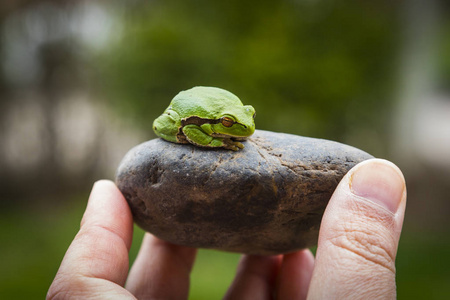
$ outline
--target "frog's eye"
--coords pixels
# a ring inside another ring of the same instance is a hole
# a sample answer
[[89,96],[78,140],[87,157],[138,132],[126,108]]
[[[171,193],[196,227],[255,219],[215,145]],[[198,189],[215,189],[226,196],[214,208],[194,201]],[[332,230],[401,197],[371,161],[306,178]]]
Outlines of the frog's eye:
[[222,125],[226,127],[231,127],[235,122],[234,120],[228,117],[223,117],[221,120]]

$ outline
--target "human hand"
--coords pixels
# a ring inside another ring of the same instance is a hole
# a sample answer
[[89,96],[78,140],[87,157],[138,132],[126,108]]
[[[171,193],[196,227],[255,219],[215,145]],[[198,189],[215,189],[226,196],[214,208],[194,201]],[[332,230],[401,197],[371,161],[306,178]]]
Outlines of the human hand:
[[307,250],[275,257],[244,256],[240,264],[237,275],[225,299],[382,299],[396,299],[395,270],[395,259],[404,217],[406,201],[406,187],[402,173],[396,166],[386,160],[372,159],[359,164],[347,173],[338,186],[328,204],[321,223],[315,262],[311,252]]
[[[330,201],[322,221],[315,264],[311,251],[306,250],[284,255],[269,257],[244,255],[240,263],[236,277],[225,298],[231,299],[305,299],[308,294],[308,299],[371,298],[395,298],[395,257],[403,219],[406,201],[406,191],[403,177],[396,166],[382,160],[369,160],[355,167],[344,177]],[[128,253],[131,242],[133,221],[127,203],[115,185],[108,181],[100,181],[95,184],[78,233],[68,250],[47,295],[47,299],[90,298],[128,299],[187,299],[190,273],[196,254],[196,249],[171,244],[146,234],[135,263],[128,276]]]
[[133,222],[131,211],[125,199],[113,182],[104,179],[95,183],[90,196],[86,210],[82,219],[80,229],[66,253],[59,269],[47,295],[47,299],[137,299],[180,299],[187,298],[189,285],[189,276],[197,249],[173,245],[158,239],[149,234],[145,236],[135,263],[128,275],[129,259],[128,254],[132,240]]

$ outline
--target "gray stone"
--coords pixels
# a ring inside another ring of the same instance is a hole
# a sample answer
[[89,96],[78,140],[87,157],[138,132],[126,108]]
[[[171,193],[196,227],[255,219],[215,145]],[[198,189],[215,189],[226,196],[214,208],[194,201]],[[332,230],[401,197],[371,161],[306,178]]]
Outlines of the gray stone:
[[159,139],[149,141],[135,147],[126,155],[118,169],[116,183],[129,203],[136,223],[145,230],[164,240],[181,245],[202,248],[210,248],[242,253],[268,255],[290,252],[315,245],[322,216],[329,199],[342,177],[356,164],[373,157],[357,148],[331,141],[257,130],[251,138],[244,142],[245,148],[236,152],[220,149],[205,149],[190,145],[175,144]]

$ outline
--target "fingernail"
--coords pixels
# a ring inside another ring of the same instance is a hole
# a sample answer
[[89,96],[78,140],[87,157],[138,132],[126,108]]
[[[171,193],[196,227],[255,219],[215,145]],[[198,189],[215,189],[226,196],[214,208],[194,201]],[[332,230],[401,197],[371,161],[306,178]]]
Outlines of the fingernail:
[[376,203],[386,208],[395,214],[403,197],[403,193],[405,188],[405,182],[401,171],[393,164],[387,161],[381,160],[371,160],[358,166],[354,172],[350,180],[350,190],[356,195]]

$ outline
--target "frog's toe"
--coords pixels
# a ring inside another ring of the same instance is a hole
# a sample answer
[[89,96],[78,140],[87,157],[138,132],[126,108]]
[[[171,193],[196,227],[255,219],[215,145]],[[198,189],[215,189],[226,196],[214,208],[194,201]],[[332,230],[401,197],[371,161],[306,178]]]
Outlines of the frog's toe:
[[235,141],[234,141],[230,139],[225,139],[224,141],[223,148],[228,149],[235,151],[237,151],[244,148],[244,145],[242,143]]
[[238,142],[234,142],[234,145],[240,149],[243,149],[244,147],[244,145],[242,143]]
[[227,145],[223,148],[235,151],[237,151],[241,148],[236,147],[238,146],[232,145]]

